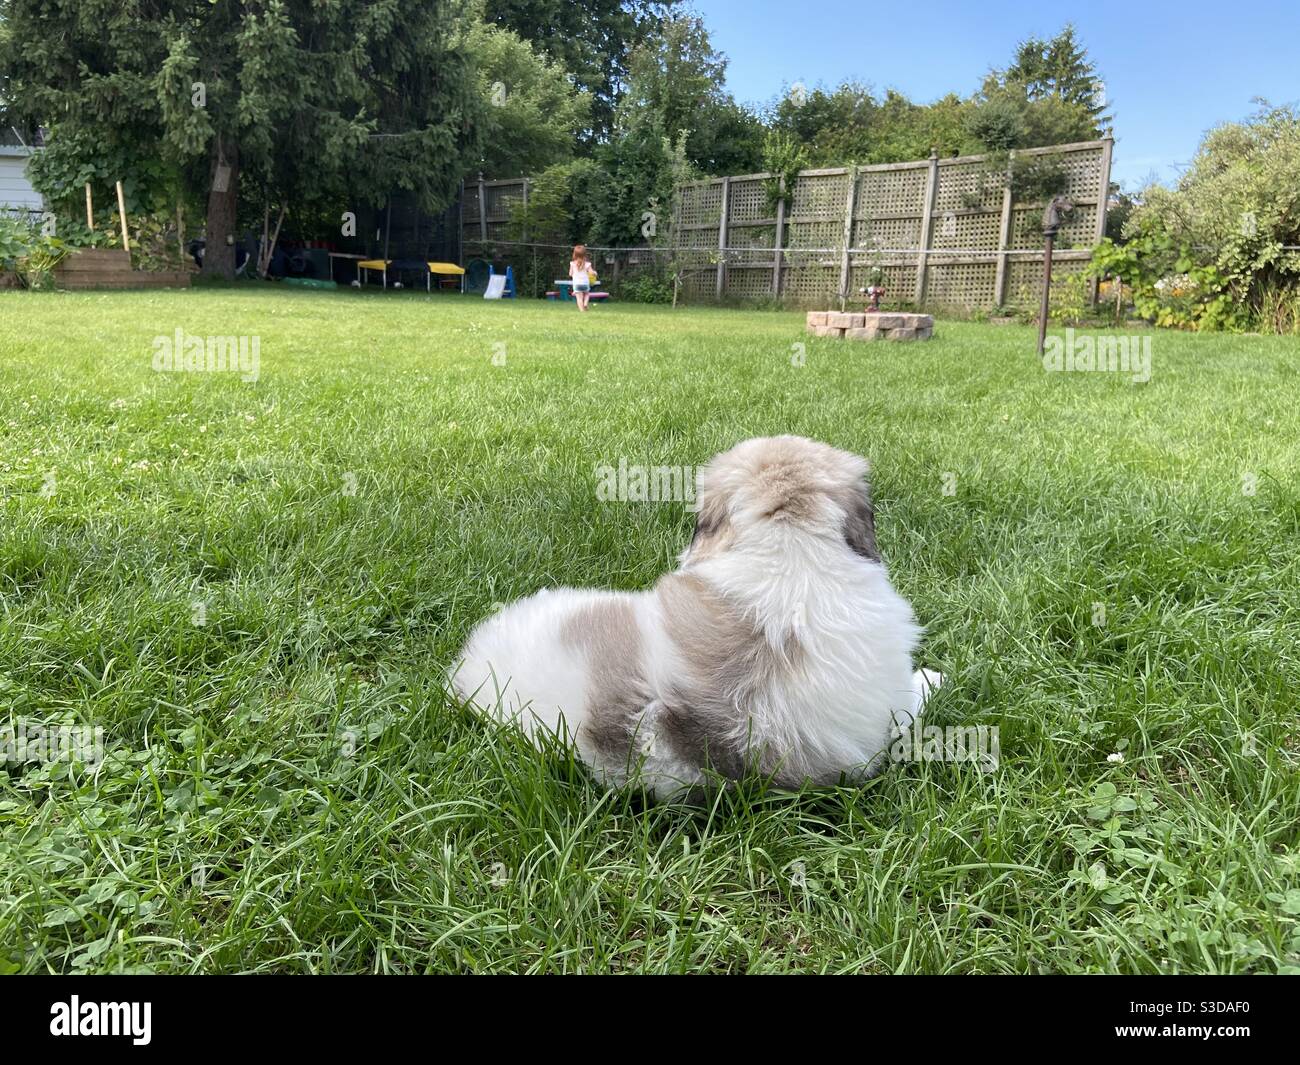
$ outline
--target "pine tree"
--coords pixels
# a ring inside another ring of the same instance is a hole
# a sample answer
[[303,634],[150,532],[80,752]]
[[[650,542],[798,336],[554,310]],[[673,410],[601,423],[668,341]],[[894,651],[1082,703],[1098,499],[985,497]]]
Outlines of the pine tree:
[[1103,115],[1106,107],[1102,83],[1085,47],[1079,43],[1074,25],[1068,24],[1049,41],[1031,37],[1017,46],[1015,61],[1005,73],[1005,81],[1009,84],[1023,86],[1031,102],[1051,98],[1083,109],[1099,128],[1103,123]]

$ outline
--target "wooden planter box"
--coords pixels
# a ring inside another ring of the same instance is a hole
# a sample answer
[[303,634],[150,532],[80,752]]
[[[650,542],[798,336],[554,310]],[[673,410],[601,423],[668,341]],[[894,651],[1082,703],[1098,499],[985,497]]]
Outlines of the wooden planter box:
[[190,287],[191,272],[187,270],[153,272],[133,270],[131,266],[129,253],[122,249],[80,249],[67,257],[53,270],[56,286],[66,289],[119,289],[165,287]]

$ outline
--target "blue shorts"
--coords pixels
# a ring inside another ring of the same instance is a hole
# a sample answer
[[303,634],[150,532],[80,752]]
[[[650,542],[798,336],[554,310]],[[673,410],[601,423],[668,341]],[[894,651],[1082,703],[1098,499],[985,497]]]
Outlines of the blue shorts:
[[590,291],[590,285],[583,283],[575,283],[573,287],[575,293],[586,293]]

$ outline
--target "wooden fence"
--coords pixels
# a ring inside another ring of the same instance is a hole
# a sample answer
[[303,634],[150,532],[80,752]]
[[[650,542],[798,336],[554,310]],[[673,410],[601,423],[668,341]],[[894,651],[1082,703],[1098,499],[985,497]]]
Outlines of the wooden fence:
[[510,228],[511,212],[517,204],[527,206],[530,184],[528,177],[486,181],[480,176],[478,180],[464,182],[461,195],[461,221],[462,245],[472,249],[488,248],[515,240]]
[[[1002,170],[995,170],[988,156],[934,157],[916,162],[801,171],[788,194],[770,208],[770,174],[757,174],[709,179],[679,186],[668,250],[655,252],[682,272],[684,295],[694,300],[747,301],[773,299],[793,305],[821,307],[852,299],[877,276],[883,278],[888,302],[971,310],[1035,304],[1042,271],[1042,200],[1020,199]],[[1084,270],[1092,246],[1103,237],[1113,141],[1107,139],[1017,151],[1013,158],[1054,156],[1064,179],[1064,193],[1076,207],[1055,241],[1054,278]],[[510,242],[510,207],[528,197],[527,179],[467,182],[462,202],[462,237],[467,253]]]

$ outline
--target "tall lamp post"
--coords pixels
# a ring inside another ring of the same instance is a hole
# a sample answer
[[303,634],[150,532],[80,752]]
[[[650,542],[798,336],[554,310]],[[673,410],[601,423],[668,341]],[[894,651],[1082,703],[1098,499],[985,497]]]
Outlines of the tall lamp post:
[[1043,233],[1045,238],[1044,269],[1039,324],[1037,352],[1039,356],[1044,355],[1046,332],[1049,313],[1049,302],[1054,240],[1066,216],[1074,210],[1074,204],[1065,196],[1057,195],[1048,203],[1043,216]]

